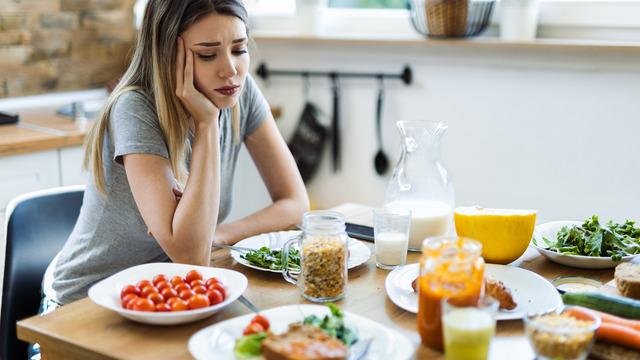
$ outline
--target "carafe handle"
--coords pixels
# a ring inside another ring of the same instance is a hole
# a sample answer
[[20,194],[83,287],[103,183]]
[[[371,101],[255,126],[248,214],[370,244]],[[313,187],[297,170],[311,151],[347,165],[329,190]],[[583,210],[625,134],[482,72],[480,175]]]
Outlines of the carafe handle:
[[282,265],[282,274],[285,280],[290,283],[294,285],[298,285],[298,281],[297,278],[292,276],[289,269],[288,263],[289,257],[288,258],[290,248],[293,243],[301,238],[301,235],[300,235],[288,240],[283,246],[281,251]]

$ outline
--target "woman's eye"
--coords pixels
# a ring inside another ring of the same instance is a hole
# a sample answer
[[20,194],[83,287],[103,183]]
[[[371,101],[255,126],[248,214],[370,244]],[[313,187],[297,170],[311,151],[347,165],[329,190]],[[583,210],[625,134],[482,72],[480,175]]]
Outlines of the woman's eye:
[[198,54],[198,57],[203,60],[205,61],[209,61],[214,59],[216,55],[214,54]]
[[238,50],[234,50],[233,53],[237,55],[240,55],[248,53],[246,49],[240,49]]

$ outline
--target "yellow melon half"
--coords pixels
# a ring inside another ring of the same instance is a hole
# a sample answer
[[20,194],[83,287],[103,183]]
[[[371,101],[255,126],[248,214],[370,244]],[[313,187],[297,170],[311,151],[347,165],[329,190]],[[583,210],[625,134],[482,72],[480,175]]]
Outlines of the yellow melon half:
[[473,206],[471,207],[457,207],[454,211],[454,218],[456,231],[459,236],[468,237],[479,241],[483,244],[482,255],[487,263],[507,264],[517,259],[525,252],[531,240],[535,226],[536,210],[495,209]]

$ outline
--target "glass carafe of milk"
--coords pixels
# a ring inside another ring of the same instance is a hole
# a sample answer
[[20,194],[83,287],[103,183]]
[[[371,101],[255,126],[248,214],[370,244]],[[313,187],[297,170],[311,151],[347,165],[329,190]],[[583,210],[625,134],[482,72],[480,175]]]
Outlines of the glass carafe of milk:
[[454,191],[453,186],[441,158],[441,140],[448,126],[440,122],[414,121],[401,121],[397,123],[402,139],[402,154],[387,187],[385,195],[385,206],[406,208],[412,211],[412,217],[408,250],[420,251],[423,240],[428,237],[444,235],[448,233],[453,216],[454,200]]

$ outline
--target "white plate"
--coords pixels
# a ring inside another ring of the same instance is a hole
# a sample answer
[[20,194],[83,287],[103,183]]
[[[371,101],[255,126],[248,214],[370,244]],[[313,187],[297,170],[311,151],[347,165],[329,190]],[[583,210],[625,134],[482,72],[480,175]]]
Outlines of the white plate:
[[[234,245],[241,247],[256,249],[256,250],[264,246],[268,247],[271,249],[282,248],[286,241],[297,236],[302,232],[295,230],[290,231],[284,231],[262,234],[251,237],[238,242]],[[348,269],[356,267],[368,261],[371,256],[371,252],[369,248],[360,241],[349,237],[349,242],[348,246],[350,255],[348,261]],[[252,264],[246,260],[241,258],[241,252],[231,250],[231,255],[234,260],[243,265],[258,270],[280,273],[282,271],[262,268]],[[276,235],[271,237],[271,241],[269,234]]]
[[[561,306],[562,302],[560,295],[551,283],[542,277],[528,270],[507,265],[485,264],[485,275],[493,279],[502,281],[511,290],[514,300],[518,304],[516,308],[510,311],[500,310],[497,316],[497,320],[509,320],[523,318],[527,313],[552,311]],[[393,303],[407,311],[414,313],[418,313],[418,296],[411,286],[411,282],[419,275],[419,264],[410,264],[393,270],[387,277],[385,283],[386,292]]]
[[546,249],[542,246],[537,246],[546,242],[541,238],[545,237],[551,242],[555,242],[557,238],[557,233],[565,226],[570,227],[574,225],[580,226],[584,223],[580,221],[555,221],[536,226],[533,237],[538,245],[532,243],[531,245],[535,247],[539,253],[554,262],[567,266],[586,269],[605,269],[612,268],[622,262],[629,261],[640,255],[633,255],[625,256],[619,261],[612,260],[611,257],[599,257],[575,255],[567,255]]
[[[149,263],[129,268],[115,274],[97,283],[90,288],[88,295],[91,300],[99,305],[116,312],[126,318],[143,323],[157,325],[169,325],[187,323],[202,319],[210,316],[234,301],[245,291],[248,283],[247,278],[242,274],[233,270],[174,263]],[[188,271],[196,269],[206,278],[217,277],[223,284],[226,291],[226,299],[221,303],[205,308],[193,310],[174,312],[147,312],[128,310],[122,307],[120,297],[121,289],[127,285],[134,285],[141,280],[152,280],[155,275],[163,274],[170,278],[177,275],[184,277]]]
[[[366,359],[371,360],[379,360],[388,359],[401,360],[408,359],[414,354],[414,347],[408,338],[397,331],[361,316],[344,311],[345,324],[355,330],[360,340],[365,340],[373,337]],[[236,339],[241,337],[243,329],[247,326],[254,315],[249,314],[221,322],[200,330],[191,337],[188,343],[189,352],[197,359],[202,360],[214,359],[221,360],[236,360],[233,351]],[[305,316],[314,315],[322,317],[330,313],[326,306],[301,304],[303,305],[290,305],[269,309],[261,312],[270,322],[272,331],[277,334],[287,331],[289,323],[301,321]]]

